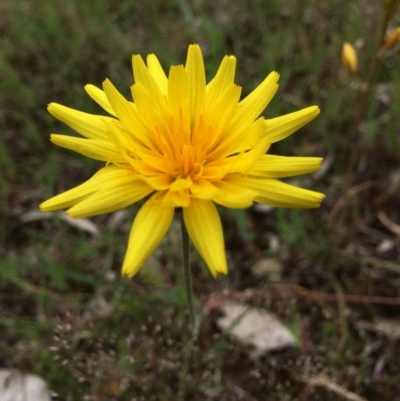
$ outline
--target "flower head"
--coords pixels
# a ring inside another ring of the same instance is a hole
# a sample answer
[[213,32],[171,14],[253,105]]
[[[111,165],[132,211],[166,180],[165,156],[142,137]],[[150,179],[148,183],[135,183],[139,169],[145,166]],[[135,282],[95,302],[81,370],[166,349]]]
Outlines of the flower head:
[[350,74],[356,74],[357,70],[358,64],[357,54],[354,48],[350,43],[346,42],[345,42],[342,47],[342,62],[345,67]]
[[207,85],[203,58],[199,45],[190,45],[185,65],[172,66],[167,77],[155,55],[148,55],[146,65],[140,56],[136,55],[132,59],[135,84],[131,88],[134,102],[126,100],[107,78],[103,83],[103,90],[91,85],[84,87],[90,97],[112,116],[86,114],[52,102],[48,109],[51,114],[81,134],[84,138],[52,134],[50,139],[53,143],[106,163],[95,175],[81,185],[48,200],[40,205],[41,210],[48,211],[67,208],[67,213],[74,218],[82,218],[115,211],[148,197],[134,220],[122,271],[124,275],[133,276],[164,237],[172,221],[175,208],[182,208],[184,221],[190,237],[213,275],[227,272],[223,235],[220,219],[215,204],[231,208],[246,208],[257,202],[280,207],[317,208],[324,196],[320,193],[300,188],[281,182],[278,178],[299,175],[319,170],[322,158],[310,157],[285,157],[266,154],[271,144],[285,138],[317,116],[320,110],[314,106],[283,116],[267,120],[260,116],[278,89],[278,74],[273,72],[252,92],[241,101],[241,88],[234,83],[236,57],[225,56],[214,78]]
[[393,48],[399,40],[400,38],[400,27],[398,27],[391,32],[386,40],[385,44],[384,44],[387,50],[389,50]]

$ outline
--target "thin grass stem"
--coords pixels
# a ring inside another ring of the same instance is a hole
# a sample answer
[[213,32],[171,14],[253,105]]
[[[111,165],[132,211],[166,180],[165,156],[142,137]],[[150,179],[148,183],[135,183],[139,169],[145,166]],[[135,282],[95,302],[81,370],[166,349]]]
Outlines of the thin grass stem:
[[180,210],[181,231],[182,241],[182,258],[183,268],[184,282],[186,293],[187,304],[189,312],[190,318],[190,322],[192,330],[195,330],[195,316],[193,296],[193,288],[191,272],[190,266],[189,247],[189,238],[187,230],[184,223],[183,212],[184,211]]

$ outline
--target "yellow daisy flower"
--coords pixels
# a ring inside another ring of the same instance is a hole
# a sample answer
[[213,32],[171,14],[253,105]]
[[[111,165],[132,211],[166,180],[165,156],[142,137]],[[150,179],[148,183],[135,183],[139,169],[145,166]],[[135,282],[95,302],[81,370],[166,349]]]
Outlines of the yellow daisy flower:
[[241,88],[234,83],[236,58],[230,55],[224,58],[214,78],[207,85],[202,54],[199,45],[190,45],[185,65],[172,66],[167,77],[156,56],[152,54],[147,57],[147,67],[140,55],[135,55],[132,60],[135,84],[130,87],[134,102],[127,101],[107,78],[103,83],[103,90],[91,85],[84,87],[90,97],[112,116],[87,114],[52,102],[47,109],[51,114],[81,134],[84,138],[52,134],[51,142],[107,164],[83,184],[50,199],[39,205],[42,212],[68,208],[67,213],[74,218],[83,218],[117,210],[148,197],[136,216],[130,234],[128,247],[122,269],[122,275],[133,276],[164,237],[172,221],[175,208],[182,208],[185,225],[192,241],[213,275],[227,273],[222,226],[215,203],[230,208],[247,208],[255,202],[281,207],[311,208],[318,207],[324,194],[296,187],[277,180],[279,178],[304,174],[319,170],[322,158],[313,157],[285,157],[266,154],[271,144],[285,138],[320,114],[318,107],[314,106],[280,117],[269,119],[260,116],[277,91],[279,74],[273,72],[251,93],[241,101]]

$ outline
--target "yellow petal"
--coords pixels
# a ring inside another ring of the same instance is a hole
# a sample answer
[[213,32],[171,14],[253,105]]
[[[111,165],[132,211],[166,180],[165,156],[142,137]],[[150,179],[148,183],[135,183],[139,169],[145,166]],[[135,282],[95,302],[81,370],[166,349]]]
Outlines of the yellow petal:
[[206,103],[211,101],[215,101],[221,94],[225,92],[227,86],[233,83],[235,74],[236,60],[235,56],[225,56],[213,80],[207,85],[206,90]]
[[279,141],[289,136],[315,118],[321,112],[317,106],[311,106],[306,108],[299,111],[295,112],[282,116],[271,119],[266,120],[265,122],[267,130],[267,134],[270,139],[272,143]]
[[172,135],[169,128],[170,118],[166,97],[155,99],[153,94],[149,93],[141,83],[136,84],[131,86],[132,95],[135,100],[137,108],[137,121],[132,121],[141,124],[135,129],[131,128],[130,133],[138,139],[149,149],[156,151],[160,149],[167,154],[172,142]]
[[105,125],[104,121],[112,121],[113,119],[109,117],[89,114],[55,103],[50,103],[48,107],[49,113],[72,128],[80,134],[90,139],[106,139],[107,137]]
[[97,191],[102,184],[113,178],[119,169],[114,166],[108,166],[101,169],[97,172],[88,180],[82,184],[63,193],[51,198],[38,206],[43,211],[52,211],[61,209],[65,209],[74,205],[78,202],[86,198],[93,193]]
[[[236,142],[225,139],[220,137],[214,137],[214,145],[208,149],[207,160],[207,165],[211,165],[216,166],[220,165],[220,162],[230,155],[234,154],[235,152],[232,148],[238,144]],[[242,143],[240,147],[242,149]]]
[[322,158],[316,157],[290,157],[270,155],[264,155],[261,159],[256,162],[251,169],[248,174],[268,178],[278,178],[294,176],[311,173],[320,169],[322,160]]
[[190,189],[191,192],[194,197],[200,199],[211,199],[218,193],[218,189],[209,181],[208,180],[203,178],[204,177],[198,177],[193,183]]
[[218,193],[212,198],[213,201],[223,206],[230,208],[246,208],[250,207],[253,203],[254,199],[258,194],[258,192],[254,190],[236,184],[234,180],[227,179],[214,184],[217,189],[218,189]]
[[109,141],[97,139],[87,139],[55,134],[51,134],[51,142],[61,147],[77,152],[93,159],[108,162],[121,163],[125,162],[125,158],[120,153],[118,149]]
[[154,54],[151,54],[147,56],[147,65],[150,73],[158,85],[163,95],[167,95],[168,80],[162,67],[158,59]]
[[68,210],[67,213],[74,218],[83,218],[112,212],[128,206],[140,200],[155,190],[144,182],[137,179],[136,175],[132,171],[124,169],[118,169],[111,180],[103,182],[96,192],[91,195]]
[[187,102],[189,95],[189,86],[186,72],[182,64],[177,66],[172,66],[169,71],[168,88],[168,104],[170,108],[171,114],[175,114],[178,109],[185,101]]
[[116,116],[115,112],[111,106],[104,91],[91,84],[89,84],[84,87],[89,96],[101,107],[110,114],[114,116]]
[[[245,153],[240,153],[236,156],[229,157],[227,160],[231,159],[234,161],[229,169],[229,173],[247,173],[250,168],[263,156],[268,149],[270,145],[269,138],[264,138],[258,141],[254,148],[249,150],[244,147]],[[262,136],[265,130],[263,120],[260,119],[253,123],[254,136]],[[239,150],[237,147],[235,151]]]
[[132,58],[132,63],[135,83],[139,83],[145,87],[148,92],[157,95],[161,95],[161,90],[159,85],[154,79],[152,75],[149,71],[140,55],[134,55]]
[[256,177],[246,176],[248,177],[238,177],[235,179],[235,183],[254,190],[258,192],[258,195],[255,199],[255,201],[271,206],[293,208],[314,208],[319,207],[321,202],[325,196],[321,193],[301,188],[273,179],[267,179]]
[[190,177],[186,178],[179,178],[174,181],[170,186],[169,190],[172,191],[181,191],[189,188],[193,185],[192,181]]
[[214,165],[211,163],[209,164],[204,166],[202,175],[203,177],[211,182],[216,182],[221,179],[228,173],[230,165],[221,167],[220,163]]
[[167,232],[173,219],[174,211],[174,207],[164,207],[150,198],[142,207],[139,211],[136,217],[131,230],[128,246],[122,269],[122,275],[130,277],[134,276],[141,266],[159,244]]
[[[189,85],[190,106],[191,122],[193,123],[197,120],[202,104],[204,101],[204,96],[206,85],[206,78],[203,58],[201,50],[198,45],[190,45],[189,47],[186,64],[185,68],[187,73]],[[192,127],[193,130],[193,124]]]
[[268,75],[266,79],[243,100],[239,104],[238,110],[231,122],[227,128],[227,132],[230,132],[233,127],[236,130],[240,130],[242,126],[244,126],[255,120],[264,110],[272,99],[278,88],[279,73],[273,72]]
[[234,172],[245,173],[268,149],[270,145],[269,139],[265,137],[265,126],[263,118],[260,118],[248,126],[243,138],[231,138],[231,142],[229,138],[221,139],[221,144],[211,153],[207,157],[210,162],[203,168],[204,175],[208,174],[211,166],[213,169],[218,168],[225,172],[225,174]]
[[173,181],[173,179],[170,174],[160,174],[149,177],[143,175],[139,177],[155,190],[160,191],[165,190],[169,188]]
[[[106,95],[107,99],[120,120],[124,122],[125,121],[131,119],[136,119],[137,117],[134,106],[123,97],[110,80],[106,79],[103,83],[103,88]],[[127,126],[130,127],[130,124]]]
[[133,158],[129,156],[131,152],[133,152],[138,144],[134,142],[127,132],[122,130],[118,124],[119,123],[107,123],[107,131],[109,142],[118,150],[120,155],[124,162],[132,166],[136,171],[136,169],[132,162]]
[[235,173],[239,173],[243,174],[250,173],[252,166],[259,160],[269,147],[270,144],[268,140],[264,140],[262,144],[254,149],[244,153],[240,153],[240,154],[234,157],[235,161],[229,169],[229,174]]
[[163,206],[172,207],[188,207],[191,201],[191,198],[190,194],[188,190],[174,191],[169,190],[164,193],[164,196],[161,198],[160,196],[161,203]]
[[[241,92],[241,88],[234,84],[229,84],[225,89],[224,93],[214,102],[210,102],[204,112],[204,117],[210,126],[211,127],[210,134],[211,135],[209,147],[211,150],[215,144],[219,145],[224,139],[219,140],[222,134],[225,139],[227,136],[226,133],[226,127],[235,114],[240,96]],[[227,140],[231,141],[234,139],[228,138]]]
[[125,99],[118,91],[115,87],[108,79],[103,82],[103,87],[109,101],[123,125],[126,129],[134,138],[138,138],[141,142],[147,146],[152,147],[154,146],[148,134],[147,128],[138,114],[136,107]]
[[212,201],[192,199],[188,208],[183,208],[184,222],[191,240],[209,268],[214,277],[219,273],[223,274],[227,274],[227,265],[224,247],[224,242],[222,228],[220,218],[217,210]]
[[183,66],[179,65],[180,66],[173,66],[170,68],[168,84],[168,100],[169,112],[174,119],[174,131],[171,135],[177,135],[178,139],[174,139],[179,143],[189,143],[191,134],[190,127],[190,114],[189,91],[189,85],[186,72]]
[[157,175],[163,175],[167,173],[170,173],[170,169],[165,167],[166,162],[160,157],[154,157],[148,156],[145,158],[140,160],[136,159],[130,159],[130,163],[134,168],[136,170],[141,174],[145,176],[149,176],[149,177]]

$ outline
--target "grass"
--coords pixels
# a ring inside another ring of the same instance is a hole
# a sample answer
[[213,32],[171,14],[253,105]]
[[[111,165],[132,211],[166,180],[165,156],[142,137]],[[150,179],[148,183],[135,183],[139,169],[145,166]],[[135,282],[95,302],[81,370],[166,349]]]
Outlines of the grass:
[[[357,44],[361,77],[365,77],[378,46],[377,32],[384,18],[380,1],[369,4],[339,0],[328,2],[289,0],[219,2],[175,0],[166,3],[158,0],[107,2],[40,0],[2,1],[0,5],[0,170],[0,327],[0,366],[16,368],[43,376],[58,400],[205,400],[244,400],[351,399],[345,394],[311,380],[320,375],[367,400],[395,400],[399,393],[399,341],[370,330],[361,330],[357,322],[398,317],[399,272],[385,268],[388,262],[398,265],[399,255],[393,226],[383,224],[377,213],[383,210],[393,223],[400,221],[395,176],[399,170],[400,90],[399,45],[382,60],[366,109],[359,117],[362,78],[351,78],[341,65],[340,52],[344,40]],[[93,174],[100,164],[51,145],[48,138],[51,132],[71,132],[47,113],[47,104],[54,101],[86,112],[101,113],[82,88],[87,83],[98,85],[108,76],[125,96],[132,81],[130,59],[133,53],[156,53],[164,66],[184,62],[188,43],[201,44],[210,78],[225,54],[236,54],[238,61],[236,81],[247,95],[272,69],[281,73],[279,92],[264,114],[268,117],[284,114],[317,103],[323,114],[292,137],[272,147],[273,154],[321,156],[333,160],[324,175],[301,178],[297,182],[326,193],[327,198],[320,210],[274,210],[265,215],[256,211],[222,212],[230,271],[229,277],[213,280],[194,251],[192,264],[198,312],[226,290],[234,297],[247,289],[258,290],[249,302],[274,312],[301,337],[301,349],[276,351],[257,363],[249,359],[244,348],[216,328],[214,312],[203,313],[197,340],[188,337],[184,287],[180,275],[180,249],[179,226],[174,224],[165,240],[133,280],[121,279],[119,274],[130,226],[138,206],[119,213],[91,219],[99,231],[95,236],[57,217],[25,219],[46,198],[78,184]],[[252,275],[251,267],[263,256],[275,257],[282,264],[283,284],[276,288]],[[363,295],[364,302],[351,303],[345,294]],[[391,297],[386,304],[374,304],[371,297]],[[324,293],[336,294],[336,301],[324,299]],[[292,286],[291,297],[281,286]],[[375,258],[375,264],[366,263],[364,258]],[[391,24],[399,25],[398,13]],[[271,237],[279,246],[271,248]]]

